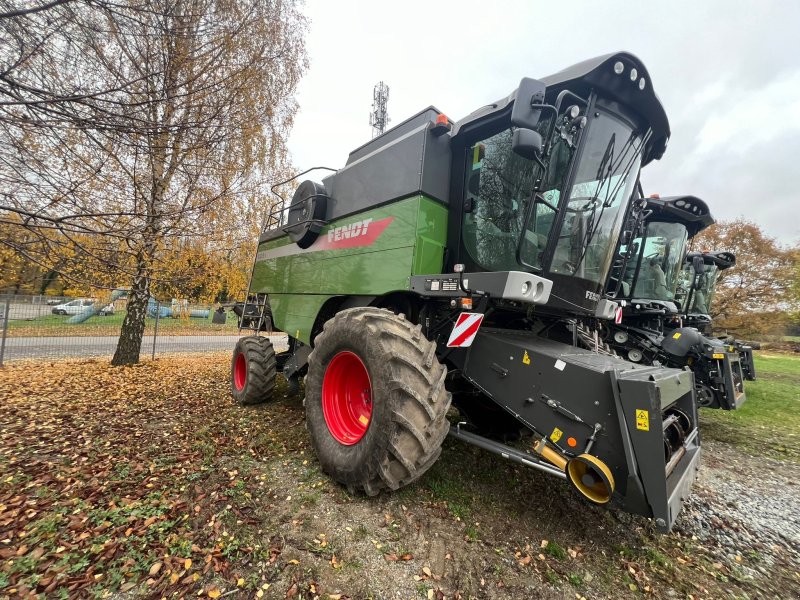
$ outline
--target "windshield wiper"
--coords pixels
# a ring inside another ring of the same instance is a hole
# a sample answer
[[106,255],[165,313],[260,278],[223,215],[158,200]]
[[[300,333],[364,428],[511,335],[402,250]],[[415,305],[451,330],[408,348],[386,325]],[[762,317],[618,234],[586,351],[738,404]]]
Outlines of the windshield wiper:
[[[619,155],[620,159],[618,164],[614,165],[615,132],[611,137],[598,168],[598,182],[595,192],[592,197],[594,205],[591,216],[588,220],[586,230],[582,237],[580,254],[575,264],[575,273],[584,259],[589,246],[595,234],[606,208],[610,207],[620,188],[624,183],[637,157],[642,153],[653,130],[648,130],[638,146],[633,151],[627,162],[621,170],[618,169],[636,138],[636,133],[632,132]],[[619,179],[613,189],[608,191],[599,214],[596,214],[597,201],[603,187],[610,176],[619,171],[620,175]]]

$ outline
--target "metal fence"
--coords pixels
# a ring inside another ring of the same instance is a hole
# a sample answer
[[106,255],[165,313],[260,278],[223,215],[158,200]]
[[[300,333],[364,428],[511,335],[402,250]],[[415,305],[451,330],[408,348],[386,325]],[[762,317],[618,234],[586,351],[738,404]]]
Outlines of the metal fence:
[[[9,362],[112,356],[116,348],[125,313],[126,299],[122,298],[112,301],[105,299],[35,296],[0,294],[0,366]],[[144,360],[164,354],[222,351],[231,351],[240,336],[252,334],[246,330],[239,333],[237,315],[219,305],[193,304],[177,300],[161,301],[153,299],[148,306],[141,356]],[[277,347],[285,346],[285,336],[279,335],[272,341]]]

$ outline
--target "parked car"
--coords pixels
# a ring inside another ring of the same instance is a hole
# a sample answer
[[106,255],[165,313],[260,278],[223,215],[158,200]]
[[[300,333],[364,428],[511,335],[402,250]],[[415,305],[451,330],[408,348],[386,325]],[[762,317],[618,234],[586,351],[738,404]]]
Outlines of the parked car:
[[[88,308],[94,305],[97,299],[91,298],[79,298],[66,303],[60,304],[54,307],[51,312],[57,315],[75,315],[83,313]],[[99,316],[114,315],[114,308],[113,303],[109,303],[97,313]]]

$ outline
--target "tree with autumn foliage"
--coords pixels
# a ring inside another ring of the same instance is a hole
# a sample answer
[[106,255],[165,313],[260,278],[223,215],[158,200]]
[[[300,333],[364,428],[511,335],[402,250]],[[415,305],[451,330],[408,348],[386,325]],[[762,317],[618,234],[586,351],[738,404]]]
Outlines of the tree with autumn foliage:
[[60,276],[88,282],[87,271],[104,286],[128,288],[127,310],[113,364],[138,362],[148,300],[155,287],[167,290],[192,271],[176,269],[182,251],[240,259],[235,249],[252,246],[265,211],[269,209],[267,183],[285,178],[288,167],[286,141],[296,110],[294,92],[307,64],[304,45],[305,21],[294,0],[134,0],[124,3],[90,0],[34,3],[36,10],[17,10],[20,3],[0,1],[0,107],[0,130],[5,140],[0,152],[0,223],[34,233],[36,241],[21,243],[14,234],[0,239],[0,244],[48,270],[58,263]]
[[732,221],[720,222],[702,232],[693,239],[691,250],[696,251],[728,251],[736,254],[736,266],[720,272],[715,295],[710,309],[711,315],[717,325],[750,335],[757,333],[780,333],[788,321],[789,314],[797,308],[799,292],[797,285],[798,249],[785,247],[769,236],[754,222],[741,218]]

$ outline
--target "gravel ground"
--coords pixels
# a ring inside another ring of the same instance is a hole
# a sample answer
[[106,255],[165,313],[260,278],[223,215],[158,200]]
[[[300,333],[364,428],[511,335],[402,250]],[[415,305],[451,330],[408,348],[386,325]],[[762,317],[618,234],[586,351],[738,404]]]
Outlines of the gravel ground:
[[698,479],[678,521],[677,530],[688,536],[694,536],[706,544],[721,562],[741,562],[742,553],[756,553],[765,560],[757,567],[764,575],[775,560],[786,560],[796,569],[800,569],[800,484],[800,465],[741,453],[729,444],[703,440],[704,456]]

